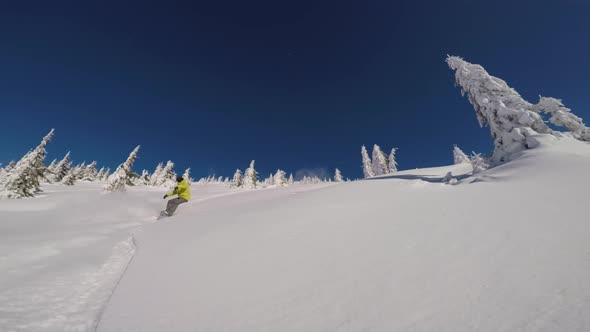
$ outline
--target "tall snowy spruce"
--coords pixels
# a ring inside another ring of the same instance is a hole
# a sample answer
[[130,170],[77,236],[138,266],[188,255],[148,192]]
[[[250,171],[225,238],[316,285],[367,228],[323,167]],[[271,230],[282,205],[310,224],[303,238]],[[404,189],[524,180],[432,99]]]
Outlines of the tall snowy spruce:
[[46,146],[53,137],[55,131],[52,129],[42,140],[40,144],[36,148],[29,152],[20,160],[9,171],[4,177],[0,189],[0,198],[15,198],[32,197],[37,193],[41,192],[40,183],[45,178],[46,168],[44,163],[46,155]]
[[87,163],[83,162],[74,167],[72,170],[76,179],[81,181],[84,176],[84,172],[86,168],[86,164]]
[[163,168],[164,168],[163,163],[159,163],[154,171],[151,176],[150,181],[150,185],[153,186],[157,186],[160,181],[159,179],[162,174]]
[[[569,135],[579,140],[590,141],[590,129],[583,123],[582,119],[573,114],[570,109],[565,107],[559,99],[544,97],[540,97],[539,103],[534,105],[525,100],[503,80],[488,74],[482,66],[466,62],[462,58],[454,56],[448,56],[446,61],[450,68],[455,71],[455,80],[463,95],[467,95],[470,102],[474,107],[480,126],[489,126],[495,149],[490,161],[495,164],[509,161],[515,153],[537,146],[539,142],[531,136],[538,134],[551,134],[558,137]],[[554,125],[567,128],[571,133],[564,134],[549,128],[544,122],[541,113],[549,114],[551,117],[549,121]]]
[[255,166],[255,162],[256,161],[252,160],[249,167],[244,173],[243,184],[242,186],[246,189],[256,189],[257,185],[258,178],[258,174],[254,167]]
[[469,163],[471,162],[469,157],[456,145],[455,145],[453,149],[453,152],[454,164],[458,164]]
[[288,179],[288,183],[289,185],[294,184],[294,180],[293,175],[291,172]]
[[288,181],[286,177],[286,172],[280,169],[275,173],[273,181],[276,186],[284,186],[288,184]]
[[397,149],[396,148],[392,148],[388,158],[388,173],[394,173],[398,171],[397,167],[396,154]]
[[132,172],[132,167],[137,156],[140,146],[137,146],[130,154],[126,161],[122,164],[110,175],[104,188],[105,191],[113,192],[118,191],[126,191],[126,185],[130,180]]
[[61,182],[65,176],[69,173],[70,170],[72,165],[70,157],[70,152],[68,151],[64,157],[57,165],[54,172],[52,181],[57,182]]
[[344,181],[340,170],[337,167],[335,170],[334,178],[334,182],[342,182]]
[[362,166],[364,178],[369,178],[375,176],[374,171],[373,173],[372,163],[367,151],[364,145],[361,147],[362,165]]
[[83,172],[82,179],[82,180],[91,182],[96,181],[97,177],[97,173],[96,166],[97,162],[93,160],[93,162],[86,166]]
[[174,171],[174,164],[172,161],[168,161],[162,171],[159,177],[157,186],[168,188],[172,188],[176,186],[176,174]]
[[191,169],[190,167],[186,169],[182,177],[186,180],[189,185],[191,185],[194,180],[191,176],[190,173]]
[[232,184],[231,186],[236,188],[241,187],[242,187],[243,181],[243,175],[240,169],[237,169],[233,177]]
[[373,172],[375,176],[387,174],[389,172],[388,167],[388,161],[385,155],[377,144],[375,144],[373,148],[372,157],[372,166]]

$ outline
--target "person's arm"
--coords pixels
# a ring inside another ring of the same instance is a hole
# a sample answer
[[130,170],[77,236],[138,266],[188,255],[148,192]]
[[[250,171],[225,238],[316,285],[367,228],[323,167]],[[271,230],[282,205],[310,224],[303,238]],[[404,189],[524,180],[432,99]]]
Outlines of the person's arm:
[[170,192],[165,195],[165,198],[171,196],[175,195],[179,193],[178,190],[178,186],[176,186],[173,191]]

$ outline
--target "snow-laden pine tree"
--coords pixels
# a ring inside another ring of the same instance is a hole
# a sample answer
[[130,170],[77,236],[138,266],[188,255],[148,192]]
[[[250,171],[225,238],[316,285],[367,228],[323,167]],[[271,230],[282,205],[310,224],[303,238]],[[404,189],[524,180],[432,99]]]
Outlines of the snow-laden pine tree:
[[372,162],[364,145],[361,147],[362,165],[362,166],[364,178],[369,178],[375,176],[372,166]]
[[142,173],[138,179],[137,184],[140,185],[149,185],[150,183],[150,176],[148,171],[144,169],[143,168]]
[[266,185],[272,185],[276,184],[274,182],[274,176],[271,172],[269,176],[270,177],[268,177],[262,182]]
[[234,174],[232,182],[232,187],[241,187],[243,183],[243,175],[240,169],[237,169],[235,173]]
[[107,181],[111,174],[111,170],[108,166],[105,171],[101,180],[102,181]]
[[449,56],[446,61],[451,69],[455,71],[455,80],[457,85],[461,87],[462,94],[467,96],[470,102],[474,107],[480,126],[488,125],[494,142],[495,150],[492,156],[492,161],[500,163],[509,161],[514,154],[537,144],[529,139],[536,133],[550,134],[554,132],[545,125],[541,116],[536,110],[534,106],[525,100],[504,81],[488,74],[482,66],[469,63],[459,57]]
[[132,171],[132,167],[137,156],[140,146],[137,146],[130,154],[126,161],[122,164],[110,175],[104,188],[105,191],[113,192],[118,191],[126,191],[126,185],[130,180],[131,175]]
[[172,161],[168,161],[162,171],[161,177],[160,178],[160,182],[159,186],[168,188],[172,188],[176,186],[176,179],[177,175],[174,171],[174,164]]
[[473,169],[472,173],[475,174],[482,172],[489,168],[489,164],[486,161],[481,155],[482,154],[477,154],[474,152],[472,152],[472,156],[470,160]]
[[162,177],[162,172],[164,167],[162,162],[160,162],[152,174],[150,178],[150,185],[152,186],[156,186],[161,182],[160,179],[161,175]]
[[334,182],[343,182],[343,178],[341,172],[338,168],[335,169]]
[[0,191],[0,197],[15,198],[31,197],[41,191],[40,186],[40,182],[45,178],[46,168],[44,164],[46,153],[46,146],[53,137],[55,131],[52,129],[42,140],[40,144],[34,149],[30,151],[20,160],[13,167],[4,177]]
[[291,172],[288,179],[288,183],[289,185],[294,184],[294,180],[293,175]]
[[256,161],[252,160],[249,167],[244,173],[243,184],[242,186],[246,189],[256,189],[258,180],[257,178],[258,174],[254,167],[255,166],[255,162]]
[[75,166],[72,170],[73,173],[77,181],[78,180],[82,180],[84,176],[85,168],[86,170],[86,165],[85,161]]
[[386,155],[385,155],[377,144],[375,144],[373,148],[372,157],[372,166],[373,172],[375,176],[387,174],[389,172],[388,167],[388,161]]
[[469,157],[456,145],[454,145],[453,152],[454,164],[457,165],[457,164],[470,163],[471,161]]
[[104,176],[105,171],[105,167],[101,167],[96,176],[96,177],[98,181],[102,181],[102,180]]
[[182,177],[186,180],[189,185],[190,186],[194,180],[191,176],[190,173],[191,169],[190,167],[186,169]]
[[75,184],[76,180],[76,174],[75,174],[73,169],[70,169],[66,175],[65,175],[61,181],[62,184],[70,186]]
[[64,157],[57,165],[54,172],[52,180],[55,182],[61,182],[66,175],[68,174],[71,169],[72,163],[70,157],[70,152],[68,151]]
[[284,186],[288,184],[288,182],[286,176],[286,172],[280,169],[278,169],[274,176],[273,181],[276,186]]
[[58,162],[57,159],[54,159],[49,165],[48,167],[47,165],[45,179],[49,182],[51,183],[55,173],[57,166]]
[[96,166],[97,162],[93,160],[93,162],[86,166],[83,172],[82,179],[82,180],[87,181],[92,181],[90,182],[96,181],[97,177],[97,173]]
[[551,115],[549,121],[556,126],[564,127],[571,131],[572,136],[577,139],[583,141],[590,141],[590,128],[586,127],[582,119],[571,112],[571,110],[563,105],[562,101],[558,99],[549,97],[540,97],[540,100],[538,104],[534,105],[534,109],[540,112],[543,112]]
[[395,173],[399,170],[397,168],[396,153],[397,149],[396,148],[392,148],[388,158],[388,173]]

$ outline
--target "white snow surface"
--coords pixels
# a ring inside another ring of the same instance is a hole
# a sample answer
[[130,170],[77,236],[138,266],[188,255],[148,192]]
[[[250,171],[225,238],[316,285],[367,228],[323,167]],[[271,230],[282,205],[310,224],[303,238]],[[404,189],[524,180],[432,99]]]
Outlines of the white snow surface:
[[[587,209],[590,160],[590,144],[569,139],[539,135],[540,146],[525,151],[509,163],[468,178],[469,164],[405,171],[361,181],[324,185],[299,185],[250,191],[230,190],[221,185],[205,187],[192,186],[195,200],[180,207],[177,216],[153,223],[151,218],[163,205],[159,192],[139,188],[107,197],[81,185],[46,193],[44,198],[0,202],[0,267],[0,331],[92,331],[98,323],[98,331],[545,331],[590,331],[590,228]],[[456,186],[439,182],[450,171],[460,179]]]

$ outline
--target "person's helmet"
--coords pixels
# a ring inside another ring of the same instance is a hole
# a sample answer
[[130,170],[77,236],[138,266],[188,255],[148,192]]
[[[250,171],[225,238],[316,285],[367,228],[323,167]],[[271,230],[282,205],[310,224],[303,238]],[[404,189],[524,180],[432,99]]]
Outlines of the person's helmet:
[[183,181],[185,179],[181,176],[177,176],[176,181],[179,182]]

